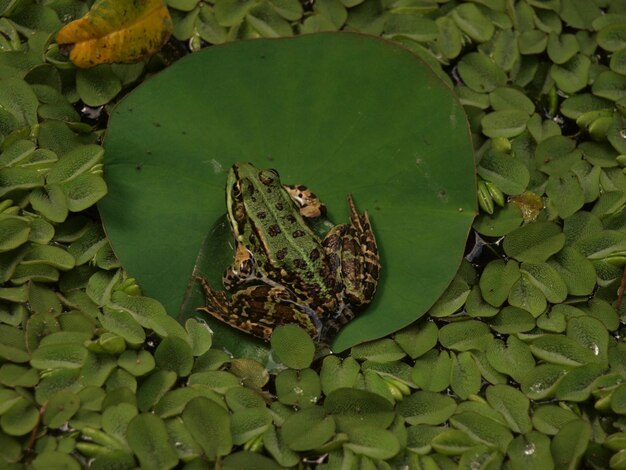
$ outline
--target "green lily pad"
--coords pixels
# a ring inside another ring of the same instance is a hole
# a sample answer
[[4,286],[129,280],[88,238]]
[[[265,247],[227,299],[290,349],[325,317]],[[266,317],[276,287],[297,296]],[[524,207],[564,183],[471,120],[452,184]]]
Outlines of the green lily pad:
[[544,335],[535,340],[530,346],[532,352],[537,357],[551,363],[567,366],[575,366],[582,365],[588,362],[594,362],[594,353],[572,338],[560,335]]
[[36,369],[30,369],[14,364],[8,363],[2,365],[0,368],[0,384],[8,386],[13,388],[17,386],[24,387],[34,387],[39,381],[39,376]]
[[114,333],[122,337],[129,345],[138,345],[143,343],[146,337],[145,332],[136,320],[127,312],[119,310],[110,310],[105,314],[101,314],[98,316],[102,326],[110,332]]
[[79,408],[80,400],[78,396],[72,393],[65,391],[60,391],[51,397],[43,417],[43,423],[52,428],[56,428],[60,427],[70,419]]
[[276,393],[279,401],[284,404],[289,405],[296,405],[302,408],[313,406],[318,402],[321,394],[321,385],[319,377],[316,372],[311,369],[306,369],[298,370],[288,369],[279,373],[276,378]]
[[479,281],[479,285],[482,295],[486,302],[495,307],[501,306],[507,298],[512,287],[516,283],[520,277],[519,266],[515,261],[511,260],[506,262],[502,260],[495,260],[487,264]]
[[359,376],[360,367],[358,362],[353,357],[348,357],[342,361],[338,356],[328,355],[323,361],[320,373],[320,377],[322,389],[325,395],[329,394],[333,391],[340,388],[350,388],[355,385]]
[[559,89],[566,93],[574,93],[584,88],[588,83],[591,64],[591,60],[586,55],[578,54],[561,65],[553,65],[549,72]]
[[49,450],[38,454],[36,458],[32,462],[31,467],[35,470],[42,470],[50,468],[61,468],[69,470],[79,470],[81,467],[77,460],[68,454],[59,451]]
[[489,326],[500,334],[511,334],[528,331],[535,327],[535,320],[531,313],[520,308],[509,305],[503,308],[501,312],[497,314],[494,318],[490,319]]
[[489,404],[502,415],[512,431],[519,433],[525,433],[531,431],[532,425],[529,413],[529,400],[518,390],[508,385],[500,384],[488,387],[486,391],[486,397]]
[[237,411],[245,409],[258,408],[265,408],[265,403],[259,394],[249,388],[241,387],[232,387],[225,393],[225,400],[229,408],[233,411]]
[[489,328],[486,324],[475,320],[467,320],[465,321],[451,323],[442,327],[439,331],[439,341],[443,347],[457,351],[478,350],[484,349],[491,335]]
[[505,235],[521,225],[523,218],[522,212],[517,205],[508,203],[501,209],[497,207],[492,215],[482,213],[478,216],[474,225],[475,230],[484,235],[495,237]]
[[489,40],[495,31],[494,23],[488,19],[475,4],[471,3],[458,5],[452,12],[452,17],[461,30],[477,42],[485,42]]
[[491,341],[486,352],[488,362],[498,371],[510,375],[515,381],[519,382],[524,378],[526,374],[533,370],[535,366],[535,361],[528,345],[513,335],[508,338],[506,346],[501,340]]
[[605,326],[602,322],[597,319],[591,317],[581,316],[582,317],[570,318],[567,323],[567,336],[577,341],[591,351],[598,361],[606,363],[608,359],[609,335]]
[[435,20],[439,31],[439,34],[436,40],[436,48],[448,59],[452,59],[458,56],[462,49],[463,43],[463,37],[461,31],[452,19],[446,16],[441,16]]
[[85,103],[91,106],[99,106],[107,103],[113,99],[122,89],[122,85],[119,78],[114,74],[110,65],[106,64],[102,64],[95,67],[87,69],[79,69],[76,75],[76,86],[78,94]]
[[591,425],[586,420],[581,419],[569,422],[562,427],[552,440],[551,447],[552,453],[555,463],[555,468],[576,468],[583,456],[589,444],[592,433]]
[[135,416],[128,425],[128,442],[143,467],[148,468],[165,468],[169,469],[175,467],[178,462],[178,458],[173,448],[169,443],[166,427],[162,419],[150,413],[146,413]]
[[331,416],[326,416],[323,407],[315,406],[300,411],[291,415],[285,422],[281,429],[281,435],[286,445],[291,449],[297,451],[304,451],[313,449],[322,445],[330,439],[335,432],[335,422]]
[[230,451],[232,446],[232,437],[230,431],[230,427],[231,419],[227,411],[211,400],[204,397],[198,397],[191,400],[186,406],[182,414],[183,421],[195,440],[199,443],[206,455],[211,460],[215,460],[216,457],[227,455]]
[[465,84],[471,89],[477,92],[490,92],[506,84],[506,75],[487,55],[476,52],[470,53],[464,56],[459,63],[458,68],[459,73]]
[[553,460],[550,451],[550,439],[543,434],[536,431],[531,431],[525,434],[517,436],[509,445],[507,449],[507,454],[510,460],[510,468],[516,470],[522,470],[530,468],[536,468],[549,469],[554,468]]
[[594,95],[614,101],[616,101],[626,96],[626,77],[613,71],[604,71],[597,77],[592,86],[592,91]]
[[546,48],[548,40],[548,36],[541,31],[537,30],[523,31],[519,36],[518,45],[520,53],[525,55],[534,54],[538,54],[544,51]]
[[574,35],[570,34],[563,34],[561,35],[553,33],[548,37],[547,51],[548,55],[552,61],[557,64],[563,64],[572,58],[580,49],[579,43]]
[[615,389],[611,395],[611,408],[615,413],[622,414],[626,414],[626,386],[622,384]]
[[626,23],[619,21],[605,25],[598,33],[597,36],[598,45],[608,52],[616,52],[626,47]]
[[435,391],[443,391],[450,383],[450,378],[452,365],[452,361],[447,351],[438,352],[437,350],[433,350],[416,360],[411,377],[414,383],[424,390]]
[[389,431],[372,426],[362,425],[364,426],[352,427],[347,432],[351,442],[344,444],[344,447],[353,451],[354,453],[370,457],[374,459],[389,459],[399,452],[400,448],[400,444],[395,435]]
[[537,317],[543,313],[547,306],[547,301],[545,296],[541,289],[532,282],[529,276],[523,273],[519,280],[513,285],[509,294],[508,299],[510,305],[523,309],[529,312],[535,317]]
[[157,366],[162,369],[175,371],[180,376],[185,376],[190,373],[193,365],[193,358],[191,348],[187,342],[179,338],[169,336],[164,338],[156,349],[154,356]]
[[[588,2],[585,0],[562,0],[559,15],[570,27],[575,28],[591,30],[593,29],[593,21],[603,13],[595,2]],[[558,461],[558,458],[556,468],[561,468]]]
[[362,344],[352,347],[351,355],[354,359],[365,360],[369,360],[377,362],[389,362],[398,360],[405,356],[405,352],[401,349],[395,341],[387,338],[376,341]]
[[256,408],[251,408],[234,411],[231,416],[231,432],[233,436],[233,443],[236,445],[241,445],[261,435],[268,430],[271,425],[272,420],[268,410],[264,407],[258,407]]
[[455,278],[442,295],[429,310],[429,316],[439,318],[448,316],[458,311],[464,304],[470,293],[470,287],[463,279]]
[[[522,391],[531,399],[540,400],[553,396],[560,381],[568,371],[562,366],[548,363],[539,365],[529,372],[524,375],[520,383]],[[558,346],[549,344],[548,347],[553,346],[555,350]]]
[[138,352],[133,350],[125,350],[120,356],[118,360],[118,365],[132,374],[136,376],[145,375],[154,369],[155,365],[155,361],[152,355],[148,351],[142,350]]
[[158,370],[149,375],[147,379],[143,381],[137,392],[137,401],[140,411],[146,411],[153,407],[174,384],[177,378],[176,373],[172,371]]
[[15,78],[8,78],[0,81],[0,108],[7,111],[12,114],[18,127],[31,126],[37,123],[37,108],[39,103],[35,94],[32,89],[25,81]]
[[566,244],[569,245],[588,236],[601,232],[603,228],[602,222],[595,214],[584,211],[579,211],[564,221],[564,233],[566,236]]
[[486,318],[492,317],[498,314],[498,308],[488,304],[480,293],[480,287],[476,285],[467,297],[467,301],[465,303],[465,309],[471,318],[475,318],[479,317]]
[[191,385],[198,384],[209,388],[218,393],[222,394],[231,388],[240,385],[240,380],[234,375],[229,372],[220,370],[218,371],[206,371],[194,373],[189,377],[188,384]]
[[[276,430],[274,427],[270,427],[267,432],[263,435],[263,444],[265,448],[276,461],[277,462],[284,467],[293,467],[297,465],[300,460],[300,456],[288,447],[285,441],[282,437]],[[313,408],[309,408],[310,411]]]
[[495,90],[489,94],[489,101],[495,111],[512,110],[519,110],[529,115],[533,114],[535,110],[535,105],[530,98],[520,91],[514,88],[508,87],[503,87]]
[[595,298],[590,300],[586,306],[582,306],[582,310],[586,312],[592,317],[600,321],[608,331],[616,331],[620,324],[618,315],[614,307],[606,301],[599,298]]
[[[465,432],[454,429],[438,428],[441,430],[437,433],[432,435],[429,444],[432,439],[432,447],[438,452],[445,455],[459,455],[461,454],[470,448],[476,446],[476,442]],[[419,428],[417,426],[409,429]]]
[[421,356],[432,349],[437,344],[438,332],[437,325],[433,322],[428,322],[422,325],[413,325],[397,333],[394,338],[395,342],[413,359]]
[[566,286],[569,293],[573,295],[587,295],[591,293],[595,287],[596,277],[595,269],[593,267],[592,263],[575,249],[566,246],[564,249],[552,257],[548,262],[559,274]]
[[581,93],[570,97],[563,101],[560,108],[562,113],[567,117],[572,119],[576,119],[586,112],[601,110],[612,110],[613,105],[610,101],[588,93]]
[[566,218],[572,215],[582,207],[585,201],[583,190],[580,182],[574,173],[570,172],[566,174],[558,176],[550,176],[546,188],[546,194],[549,199],[549,203],[552,204],[562,218]]
[[459,354],[458,356],[452,353],[452,360],[450,378],[450,385],[455,394],[459,396],[462,400],[467,400],[470,396],[478,393],[481,386],[481,374],[477,364],[471,353],[466,351]]
[[38,347],[33,353],[31,360],[31,365],[38,369],[67,368],[79,368],[83,366],[87,358],[87,350],[80,344],[51,344]]
[[478,442],[497,449],[504,452],[513,437],[512,433],[504,426],[499,423],[472,411],[467,411],[453,417],[449,420],[452,426],[467,433],[473,439]]
[[556,395],[560,400],[564,400],[576,402],[581,402],[587,400],[591,393],[593,382],[603,373],[605,368],[597,364],[589,363],[569,371],[565,377],[560,381],[556,391]]
[[523,111],[515,109],[505,109],[507,110],[495,111],[485,115],[481,122],[483,129],[483,133],[489,137],[505,137],[509,138],[514,137],[522,133],[526,127],[529,116]]
[[520,261],[535,262],[543,262],[562,248],[565,242],[565,236],[561,231],[559,226],[551,222],[535,222],[521,227],[510,233],[504,240],[503,247],[506,253],[510,256]]
[[311,339],[304,330],[294,325],[282,325],[277,327],[272,336],[271,341],[272,348],[277,360],[278,360],[286,366],[295,369],[304,369],[310,366],[314,356],[315,350],[315,345]]
[[[449,90],[416,56],[386,42],[362,35],[323,33],[290,39],[241,41],[207,49],[184,58],[131,93],[114,111],[107,130],[105,161],[108,194],[99,207],[114,251],[130,274],[138,280],[147,295],[158,298],[172,317],[178,315],[200,246],[212,225],[225,213],[224,196],[225,173],[235,161],[250,161],[259,166],[277,168],[283,182],[309,185],[327,206],[330,218],[337,223],[347,221],[346,193],[352,193],[360,211],[368,209],[382,256],[382,275],[374,301],[367,311],[343,328],[333,342],[333,351],[341,351],[357,343],[389,334],[423,315],[451,281],[462,257],[464,242],[476,211],[474,167],[467,123],[461,107]],[[248,335],[226,336],[220,333],[214,336],[214,345],[236,353],[252,341]],[[221,272],[230,262],[227,237],[219,249],[226,254],[204,274],[219,289]],[[482,59],[491,63],[489,85],[479,86],[489,91],[504,84],[506,76],[484,55],[475,72],[481,75]],[[225,14],[221,6],[214,11],[220,24],[238,24],[244,12]],[[193,316],[195,304],[180,316]]]
[[210,349],[212,342],[212,334],[210,329],[206,323],[198,319],[190,318],[185,323],[185,328],[188,333],[192,343],[193,356],[200,356]]
[[465,451],[459,460],[459,469],[472,469],[476,468],[478,469],[501,468],[504,457],[502,452],[492,449],[485,445],[477,445]]
[[484,45],[479,47],[479,49],[489,54],[493,59],[496,64],[504,70],[508,72],[518,65],[520,61],[520,56],[517,38],[517,35],[510,29],[504,29],[496,32],[492,39]]
[[230,372],[240,378],[243,385],[252,389],[260,389],[268,383],[269,379],[269,372],[263,365],[254,359],[246,358],[233,358],[231,362]]
[[37,424],[39,420],[39,414],[38,410],[30,401],[23,397],[19,397],[11,406],[7,411],[3,413],[0,419],[0,427],[6,434],[16,436],[24,435],[32,430]]
[[614,433],[608,436],[603,443],[603,445],[612,450],[615,451],[626,449],[626,432],[620,432]]
[[547,263],[522,263],[521,268],[521,272],[528,276],[529,281],[543,293],[548,301],[552,303],[559,303],[566,299],[567,293],[567,286],[557,271]]
[[532,418],[533,426],[539,431],[545,434],[554,435],[567,423],[578,418],[578,417],[573,411],[568,408],[561,407],[557,405],[548,404],[536,407]]
[[438,393],[427,391],[417,391],[398,404],[397,412],[404,417],[406,422],[412,425],[421,424],[431,424],[433,425],[444,424],[447,420],[455,411],[457,404],[452,398]]
[[[501,151],[489,150],[480,161],[478,168],[478,174],[485,179],[494,183],[499,189],[508,194],[515,195],[522,193],[526,188],[530,179],[530,175],[526,166],[518,159]],[[496,114],[509,113],[511,110],[492,113],[489,116]],[[498,116],[498,120],[503,119]],[[491,137],[496,137],[496,135],[491,135]],[[517,112],[523,115],[519,110]],[[507,135],[508,138],[513,135]],[[524,119],[524,126],[526,121]],[[489,135],[486,131],[484,132]]]
[[170,441],[175,443],[175,449],[178,456],[183,462],[187,462],[202,455],[202,449],[192,436],[190,432],[180,417],[164,420]]
[[[244,468],[252,468],[260,470],[280,470],[284,467],[279,466],[277,463],[270,459],[254,452],[248,451],[241,451],[229,455],[225,457],[221,465],[224,470],[238,470]],[[200,463],[201,467],[204,463]]]
[[382,428],[388,427],[394,419],[393,407],[391,403],[378,395],[364,390],[341,388],[334,391],[327,396],[324,403],[324,407],[327,413],[334,417],[340,431],[345,431],[355,426],[361,425],[374,426]]

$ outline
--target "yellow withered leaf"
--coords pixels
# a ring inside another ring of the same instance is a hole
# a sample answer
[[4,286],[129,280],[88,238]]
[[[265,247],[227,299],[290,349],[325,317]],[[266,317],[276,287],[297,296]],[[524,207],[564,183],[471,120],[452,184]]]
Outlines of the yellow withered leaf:
[[85,16],[68,24],[59,31],[57,38],[58,45],[73,45],[69,58],[77,67],[86,68],[104,63],[123,62],[135,62],[158,51],[168,39],[173,27],[172,21],[167,8],[162,0],[97,0]]

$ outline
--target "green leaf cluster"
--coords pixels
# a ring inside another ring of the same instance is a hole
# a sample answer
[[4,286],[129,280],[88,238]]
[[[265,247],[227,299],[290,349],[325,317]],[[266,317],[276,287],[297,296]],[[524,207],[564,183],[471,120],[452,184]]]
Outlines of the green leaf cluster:
[[161,58],[133,66],[104,66],[77,72],[51,41],[54,30],[86,12],[90,2],[0,0],[0,388],[0,468],[203,468],[218,460],[223,468],[268,468],[311,467],[323,455],[319,468],[624,468],[626,460],[626,355],[622,327],[626,309],[615,304],[626,261],[626,123],[626,7],[607,0],[485,0],[467,1],[319,0],[303,4],[295,0],[168,0],[175,22],[174,36],[192,49],[244,38],[284,36],[330,30],[352,30],[390,38],[417,53],[453,86],[469,117],[478,161],[480,214],[474,225],[478,242],[462,266],[453,282],[424,319],[390,337],[353,347],[347,355],[318,358],[308,337],[292,326],[276,330],[272,343],[273,367],[212,348],[212,332],[201,320],[177,324],[155,300],[142,296],[139,286],[119,266],[92,206],[105,194],[99,142],[104,124],[93,126],[77,112],[84,107],[105,107],[161,65]]

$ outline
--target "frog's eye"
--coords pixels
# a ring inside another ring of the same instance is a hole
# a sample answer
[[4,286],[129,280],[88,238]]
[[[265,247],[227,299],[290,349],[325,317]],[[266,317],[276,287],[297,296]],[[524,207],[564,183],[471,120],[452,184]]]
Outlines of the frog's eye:
[[263,184],[268,185],[268,186],[273,184],[279,177],[279,175],[277,171],[272,169],[266,169],[268,170],[263,170],[259,172],[259,179]]
[[240,187],[239,182],[235,182],[234,184],[233,182],[231,193],[233,198],[237,199],[238,198],[241,196],[241,191]]

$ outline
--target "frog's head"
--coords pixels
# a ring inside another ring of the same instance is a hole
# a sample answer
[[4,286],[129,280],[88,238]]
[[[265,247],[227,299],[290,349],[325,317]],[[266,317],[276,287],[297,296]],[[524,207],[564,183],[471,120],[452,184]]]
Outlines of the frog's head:
[[228,174],[226,190],[227,207],[231,224],[236,235],[241,232],[241,226],[246,218],[247,212],[261,206],[268,199],[275,199],[277,194],[283,189],[280,181],[278,172],[272,169],[260,169],[251,163],[239,162],[232,166]]
[[227,183],[227,190],[230,194],[231,200],[247,200],[251,199],[256,191],[267,192],[271,192],[273,188],[281,188],[281,184],[278,172],[272,169],[260,169],[251,163],[238,162],[232,166],[229,172]]

